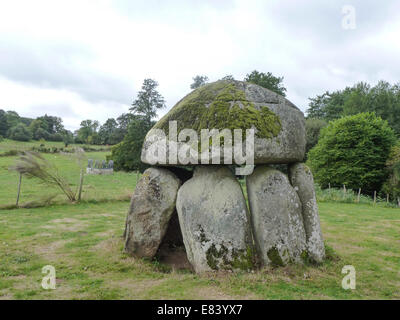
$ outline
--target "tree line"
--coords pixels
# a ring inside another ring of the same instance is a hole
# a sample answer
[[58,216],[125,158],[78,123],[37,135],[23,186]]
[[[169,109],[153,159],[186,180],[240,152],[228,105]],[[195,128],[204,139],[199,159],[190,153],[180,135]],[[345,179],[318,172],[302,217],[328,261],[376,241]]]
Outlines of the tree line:
[[61,117],[50,116],[46,114],[35,119],[32,118],[22,117],[15,111],[5,111],[0,108],[0,138],[7,138],[19,141],[40,140],[42,139],[50,141],[69,141],[72,137],[72,133],[64,128]]
[[376,192],[382,197],[388,197],[400,205],[400,84],[391,84],[385,81],[379,81],[375,86],[362,82],[343,89],[331,92],[327,91],[310,99],[306,122],[307,132],[307,152],[308,163],[312,169],[316,181],[324,188],[330,186],[339,188],[344,186],[357,190],[361,189],[364,194],[372,195]]
[[121,114],[117,119],[110,118],[102,125],[96,120],[85,120],[80,123],[80,128],[74,132],[66,130],[60,117],[46,115],[34,118],[21,117],[16,111],[5,111],[0,108],[0,140],[6,138],[18,141],[42,140],[49,141],[63,141],[67,147],[70,143],[104,145],[113,145],[118,143],[123,140],[130,122],[135,117],[130,113]]

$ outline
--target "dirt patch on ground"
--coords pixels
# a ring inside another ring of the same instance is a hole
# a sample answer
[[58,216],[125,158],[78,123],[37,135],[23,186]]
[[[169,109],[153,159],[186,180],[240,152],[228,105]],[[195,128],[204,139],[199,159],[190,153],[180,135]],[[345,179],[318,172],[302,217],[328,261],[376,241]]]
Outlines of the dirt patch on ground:
[[107,281],[107,286],[111,289],[117,289],[126,291],[127,295],[128,295],[127,299],[147,299],[146,295],[150,290],[163,284],[167,279],[150,279],[142,280],[126,279],[121,280]]
[[7,293],[3,295],[0,295],[0,300],[12,300],[14,299],[12,294]]
[[189,270],[193,271],[193,269],[187,258],[186,252],[183,246],[176,247],[166,244],[161,246],[157,253],[157,257],[158,261],[169,266],[173,270]]
[[116,230],[107,230],[109,231],[100,232],[96,232],[96,236],[100,237],[113,238],[117,237],[122,236],[122,233],[118,235],[115,231]]
[[224,300],[245,299],[253,299],[255,298],[238,297],[232,296],[225,293],[224,293],[216,288],[208,287],[202,287],[197,289],[196,289],[194,293],[194,299],[201,300]]
[[123,239],[120,237],[111,237],[111,238],[100,242],[91,248],[92,251],[107,252],[107,253],[121,251],[120,249],[123,242]]
[[7,279],[12,280],[23,280],[27,278],[27,276],[25,275],[19,275],[15,276],[8,276]]
[[56,261],[60,256],[65,255],[61,253],[57,253],[58,250],[64,247],[67,243],[71,241],[72,240],[57,240],[59,241],[54,241],[44,244],[37,245],[33,246],[33,249],[34,253],[48,261]]
[[110,284],[112,287],[130,289],[128,290],[133,291],[141,293],[146,291],[152,288],[153,287],[161,285],[162,283],[166,281],[166,279],[157,279],[139,280],[123,279],[125,280],[111,281]]
[[77,219],[71,218],[65,218],[61,219],[56,219],[49,221],[50,222],[46,225],[41,228],[48,229],[56,229],[62,231],[68,231],[72,232],[74,231],[78,231],[88,226],[88,223]]

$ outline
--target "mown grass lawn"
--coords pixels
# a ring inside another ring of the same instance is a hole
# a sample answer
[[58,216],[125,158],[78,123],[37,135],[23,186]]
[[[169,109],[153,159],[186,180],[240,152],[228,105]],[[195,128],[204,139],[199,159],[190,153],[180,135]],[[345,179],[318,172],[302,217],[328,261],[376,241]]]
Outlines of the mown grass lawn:
[[[98,203],[84,203],[76,205],[56,205],[44,208],[9,210],[0,210],[0,299],[231,299],[400,299],[400,209],[374,207],[367,205],[328,203],[319,203],[323,231],[326,243],[339,257],[334,256],[321,266],[291,266],[275,269],[269,268],[250,273],[223,273],[203,275],[196,275],[187,270],[170,270],[156,262],[146,261],[129,257],[123,253],[122,233],[129,202],[125,201]],[[353,265],[356,269],[357,290],[345,291],[341,286],[343,275],[341,271],[344,265]],[[55,290],[41,289],[42,269],[46,264],[56,267],[57,285]]]

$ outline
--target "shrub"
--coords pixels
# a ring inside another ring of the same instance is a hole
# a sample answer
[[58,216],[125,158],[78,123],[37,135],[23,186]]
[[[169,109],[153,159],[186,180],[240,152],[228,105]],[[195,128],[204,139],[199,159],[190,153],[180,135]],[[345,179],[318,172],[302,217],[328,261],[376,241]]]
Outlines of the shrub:
[[0,154],[0,157],[10,156],[14,156],[19,154],[19,151],[17,150],[9,150],[7,151],[6,151]]
[[324,120],[311,118],[306,120],[306,153],[314,147],[318,142],[320,134],[320,132],[322,128],[326,127],[328,123]]
[[82,163],[85,158],[83,149],[79,148],[74,150],[74,156],[78,163],[81,169],[80,180],[77,191],[71,189],[68,179],[59,174],[58,168],[53,164],[46,160],[43,156],[36,152],[23,152],[16,163],[11,169],[29,178],[34,178],[38,179],[43,183],[52,188],[57,188],[63,193],[64,193],[71,202],[80,201],[83,182],[83,167]]
[[387,176],[385,165],[390,151],[395,142],[395,135],[392,129],[388,126],[387,122],[378,117],[373,113],[362,113],[357,115],[345,117],[329,123],[330,124],[321,131],[321,136],[318,143],[308,154],[308,164],[312,168],[316,182],[320,184],[322,188],[326,188],[330,182],[332,187],[340,187],[344,184],[350,189],[355,189],[362,188],[363,192],[371,194],[376,190],[379,191]]
[[50,136],[50,135],[47,131],[40,127],[33,133],[33,138],[36,140],[48,140]]
[[129,171],[138,170],[142,172],[149,166],[141,162],[141,152],[144,139],[147,133],[155,123],[145,118],[135,118],[129,126],[128,131],[123,141],[111,148],[112,154],[108,159],[112,159],[114,162],[114,170],[120,170]]
[[13,127],[9,130],[9,138],[13,140],[22,141],[29,141],[32,139],[32,135],[28,128],[23,123],[19,123]]
[[59,133],[53,133],[55,134],[51,134],[48,139],[50,141],[55,141],[59,142],[63,141],[63,135]]
[[382,188],[383,193],[391,195],[392,199],[398,202],[400,207],[400,142],[395,146],[393,147],[391,151],[388,159],[386,164],[389,176],[388,180],[384,184]]

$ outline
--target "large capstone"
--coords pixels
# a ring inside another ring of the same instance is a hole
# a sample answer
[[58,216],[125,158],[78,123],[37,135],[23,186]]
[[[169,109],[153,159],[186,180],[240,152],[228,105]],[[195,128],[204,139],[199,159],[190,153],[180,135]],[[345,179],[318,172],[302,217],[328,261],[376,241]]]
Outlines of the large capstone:
[[286,175],[279,171],[267,166],[261,166],[256,168],[252,174],[246,178],[247,189],[250,208],[253,231],[256,245],[260,256],[264,265],[285,265],[291,262],[302,262],[307,253],[306,250],[306,238],[302,216],[302,208],[300,200],[295,190],[290,184]]
[[322,235],[315,193],[313,176],[311,171],[304,163],[298,163],[290,166],[290,174],[289,174],[292,185],[298,193],[302,206],[302,213],[306,235],[307,247],[308,255],[311,260],[318,263],[322,262],[325,256],[325,252],[324,243]]
[[[305,154],[305,125],[303,113],[287,99],[269,90],[254,84],[238,81],[218,81],[203,86],[193,91],[181,100],[150,130],[145,139],[141,156],[141,161],[152,165],[159,164],[179,165],[198,164],[211,164],[214,158],[219,160],[213,164],[231,164],[229,157],[224,157],[225,147],[231,156],[232,163],[243,164],[244,160],[240,157],[235,156],[234,148],[228,149],[231,144],[235,146],[238,142],[234,134],[234,129],[241,129],[243,142],[242,147],[236,150],[246,151],[245,142],[251,135],[247,135],[246,129],[254,129],[254,163],[259,164],[301,162]],[[202,146],[203,142],[209,143],[208,135],[202,138],[202,129],[215,130],[209,134],[219,140],[211,141],[212,145],[223,145],[219,154],[214,155],[206,148]],[[176,122],[176,130],[172,124]],[[246,153],[247,158],[253,156]],[[219,144],[220,138],[223,142]]]
[[193,178],[184,183],[179,190],[176,205],[185,247],[189,261],[198,273],[216,270],[234,270],[239,269],[248,270],[253,268],[255,257],[252,242],[248,212],[242,190],[238,182],[227,167],[217,166],[197,166],[194,172]]
[[178,190],[181,184],[179,179],[169,170],[153,167],[146,170],[137,184],[136,188],[132,197],[130,207],[126,221],[125,240],[125,251],[133,256],[150,258],[154,257],[160,245],[167,230],[169,222],[174,211]]

